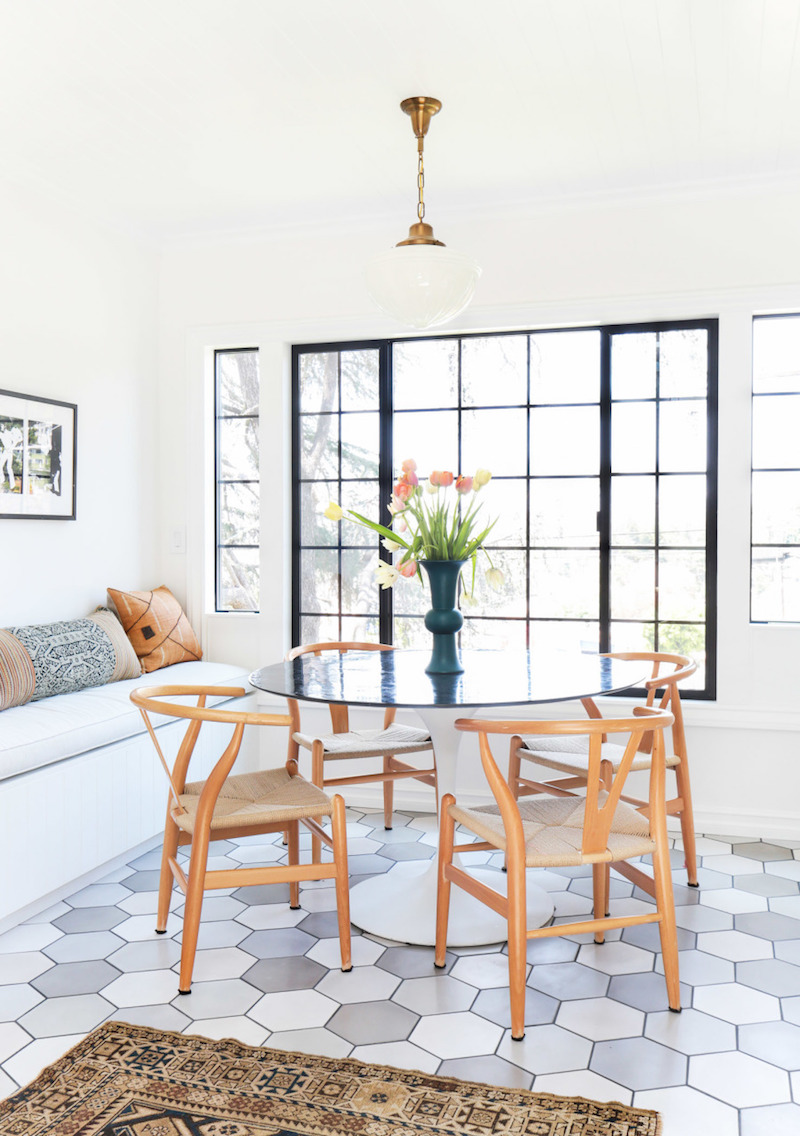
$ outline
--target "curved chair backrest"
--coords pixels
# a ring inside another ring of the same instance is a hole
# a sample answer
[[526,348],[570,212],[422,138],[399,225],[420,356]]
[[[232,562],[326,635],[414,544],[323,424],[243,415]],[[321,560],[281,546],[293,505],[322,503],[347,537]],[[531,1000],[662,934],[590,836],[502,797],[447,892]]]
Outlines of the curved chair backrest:
[[[650,822],[662,824],[666,833],[665,788],[665,757],[663,731],[674,722],[673,714],[665,710],[637,707],[632,716],[612,719],[522,720],[458,719],[455,724],[458,730],[478,733],[483,769],[500,810],[509,844],[516,843],[519,856],[524,856],[524,838],[518,803],[496,764],[489,741],[489,735],[512,735],[512,750],[521,744],[521,735],[589,736],[589,754],[583,832],[583,853],[588,856],[605,854],[612,821],[621,797],[626,778],[644,737],[648,734],[652,741],[653,757],[650,776]],[[607,790],[603,789],[601,778],[602,745],[605,734],[628,734],[624,754]]]
[[[395,646],[371,642],[347,641],[331,641],[302,645],[293,648],[284,656],[287,662],[308,654],[319,656],[327,652],[337,652],[342,655],[350,651],[395,651]],[[345,733],[349,731],[349,710],[347,705],[330,703],[329,707],[333,733]],[[294,721],[293,732],[298,732],[300,728],[299,706],[297,700],[288,699],[290,713]],[[384,716],[384,729],[394,721],[396,711],[395,707],[387,707]]]
[[[179,798],[185,787],[188,768],[202,724],[207,721],[233,725],[232,737],[208,778],[209,783],[221,786],[231,769],[240,748],[245,724],[292,727],[292,717],[288,714],[269,714],[237,710],[228,710],[221,706],[206,706],[206,698],[242,698],[247,692],[241,687],[227,687],[165,685],[136,688],[130,695],[130,699],[139,709],[169,782],[176,806],[182,810]],[[150,718],[150,714],[190,720],[171,771]],[[163,700],[185,696],[194,697],[198,700],[194,705]]]
[[[658,702],[658,709],[670,709],[675,719],[672,729],[673,751],[684,758],[686,754],[685,732],[678,684],[696,672],[698,664],[690,657],[678,654],[662,652],[610,652],[606,657],[629,661],[651,662],[653,666],[651,677],[644,684],[646,691],[645,706],[652,707],[656,704],[655,697],[659,689],[664,691]],[[584,698],[581,703],[591,718],[600,718],[601,714],[592,698]],[[640,752],[650,753],[653,736],[645,735],[640,744]]]

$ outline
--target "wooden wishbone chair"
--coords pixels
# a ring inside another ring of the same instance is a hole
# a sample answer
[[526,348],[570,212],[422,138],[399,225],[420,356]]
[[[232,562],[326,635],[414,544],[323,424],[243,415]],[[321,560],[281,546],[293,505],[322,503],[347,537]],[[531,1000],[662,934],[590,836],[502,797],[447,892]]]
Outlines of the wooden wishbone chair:
[[[611,654],[605,657],[653,663],[651,677],[645,682],[646,696],[645,706],[654,707],[657,691],[663,691],[657,704],[660,709],[669,710],[675,719],[671,732],[672,743],[666,754],[666,767],[674,772],[676,780],[676,795],[666,801],[667,814],[679,817],[689,887],[697,887],[697,855],[686,739],[678,684],[696,672],[696,663],[686,656],[661,652],[627,652]],[[516,750],[512,749],[509,759],[508,781],[515,796],[545,793],[561,796],[583,789],[586,785],[588,745],[585,738],[524,735]],[[623,754],[623,747],[610,742],[602,746],[601,779],[607,788]],[[537,781],[521,773],[521,760],[529,761],[568,776],[549,780]],[[650,764],[651,735],[644,735],[632,771],[647,770]],[[590,697],[581,700],[590,718],[602,718],[600,710]],[[647,814],[648,802],[626,795],[623,799]]]
[[[599,944],[606,930],[647,923],[658,923],[669,1007],[677,1013],[680,1009],[677,938],[666,822],[664,729],[674,722],[671,712],[638,706],[632,717],[607,720],[523,721],[457,720],[456,729],[478,732],[483,768],[496,803],[473,808],[459,806],[452,794],[444,795],[441,806],[436,928],[435,966],[444,967],[451,884],[456,884],[508,920],[508,956],[512,1038],[519,1041],[524,1035],[526,955],[527,939],[591,932]],[[585,796],[542,796],[518,801],[496,763],[489,741],[491,734],[512,735],[512,749],[528,731],[553,737],[589,736],[588,767]],[[526,868],[592,864],[594,882],[594,918],[530,929],[526,927]],[[655,911],[638,915],[607,916],[606,868],[609,864],[656,899]],[[489,887],[452,862],[454,852],[503,850],[506,860],[507,896]],[[648,735],[652,741],[648,816],[622,802],[622,788],[642,740]],[[607,789],[601,785],[600,770],[604,733],[626,736],[622,757]],[[478,842],[454,846],[456,823],[478,836]],[[654,877],[625,861],[648,855],[653,857]]]
[[[241,688],[174,685],[136,688],[129,697],[139,708],[170,784],[162,857],[156,932],[165,933],[174,879],[186,895],[178,993],[190,993],[204,890],[281,882],[290,884],[290,907],[299,908],[299,881],[333,878],[335,882],[342,971],[351,970],[351,954],[345,808],[342,796],[329,797],[298,774],[296,762],[291,756],[281,767],[229,776],[242,742],[245,725],[291,728],[292,718],[288,715],[258,713],[207,706],[207,698],[239,698],[247,692]],[[210,841],[273,832],[288,833],[288,864],[209,870],[207,864]],[[186,783],[188,769],[203,722],[230,724],[233,735],[205,781]],[[152,724],[151,714],[188,719],[188,725],[171,771]],[[333,863],[299,863],[299,823],[333,850]],[[178,847],[191,844],[188,876],[176,859]],[[194,706],[164,700],[188,695],[197,698]],[[333,824],[330,837],[321,825],[329,816]]]
[[[289,710],[293,720],[292,735],[294,745],[311,751],[311,782],[321,788],[383,782],[384,824],[387,830],[392,828],[394,781],[411,777],[436,788],[436,770],[434,765],[424,768],[415,767],[400,759],[412,753],[433,751],[430,734],[422,728],[395,723],[396,707],[386,707],[382,729],[350,730],[349,709],[345,704],[329,704],[332,731],[328,733],[313,734],[301,731],[299,702],[289,698]],[[337,652],[342,655],[352,651],[394,651],[394,646],[365,642],[323,642],[295,647],[286,654],[286,662],[310,654],[319,656],[327,652]],[[327,763],[363,758],[382,758],[382,770],[366,774],[334,777],[326,776],[325,767]],[[313,841],[313,859],[318,859],[320,850],[318,842]]]

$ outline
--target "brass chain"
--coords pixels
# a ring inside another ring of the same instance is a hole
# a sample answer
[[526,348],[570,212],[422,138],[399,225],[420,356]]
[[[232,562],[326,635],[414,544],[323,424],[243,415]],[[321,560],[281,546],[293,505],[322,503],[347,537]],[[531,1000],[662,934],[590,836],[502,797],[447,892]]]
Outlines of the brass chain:
[[418,158],[418,219],[421,223],[425,216],[424,193],[424,165],[422,148],[420,146]]

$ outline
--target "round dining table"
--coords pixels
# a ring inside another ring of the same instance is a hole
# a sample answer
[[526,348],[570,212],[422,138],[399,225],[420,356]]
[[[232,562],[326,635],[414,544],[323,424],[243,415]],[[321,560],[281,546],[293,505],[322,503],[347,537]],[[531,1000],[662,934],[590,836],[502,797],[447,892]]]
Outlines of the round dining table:
[[[491,718],[536,719],[535,706],[606,695],[641,686],[649,674],[644,663],[573,652],[461,650],[463,673],[447,675],[425,673],[431,652],[400,649],[393,651],[331,651],[265,666],[250,675],[250,684],[263,692],[303,701],[383,708],[390,706],[415,710],[429,732],[433,743],[439,800],[446,792],[455,794],[461,734],[454,726],[456,719],[475,716],[480,708]],[[436,859],[398,862],[386,872],[367,879],[351,887],[351,920],[357,927],[386,939],[421,945],[434,944],[437,872]],[[450,946],[474,946],[506,941],[507,922],[461,889],[453,889],[447,939]],[[527,889],[529,927],[542,926],[552,918],[553,906],[548,891],[535,885],[536,873],[531,872]],[[471,874],[496,890],[505,890],[505,874],[499,867],[467,867]],[[499,713],[502,707],[514,707],[513,712]]]

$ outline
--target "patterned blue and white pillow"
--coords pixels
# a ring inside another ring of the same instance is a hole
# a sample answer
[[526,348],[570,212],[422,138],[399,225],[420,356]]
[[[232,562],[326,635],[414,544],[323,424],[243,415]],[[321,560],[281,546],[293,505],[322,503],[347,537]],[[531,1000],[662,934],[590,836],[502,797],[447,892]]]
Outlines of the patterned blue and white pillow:
[[93,620],[86,618],[48,624],[7,628],[21,642],[30,656],[35,674],[35,690],[31,700],[40,699],[104,684],[110,681],[116,665],[116,656],[113,643],[104,630]]

